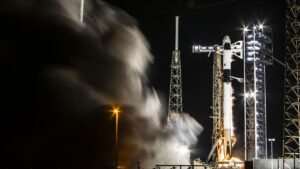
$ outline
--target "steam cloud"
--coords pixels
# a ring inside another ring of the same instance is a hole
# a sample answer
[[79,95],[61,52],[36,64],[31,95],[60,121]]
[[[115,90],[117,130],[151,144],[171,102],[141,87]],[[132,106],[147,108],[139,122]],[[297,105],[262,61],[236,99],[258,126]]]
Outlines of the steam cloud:
[[189,164],[189,152],[178,153],[182,146],[187,147],[197,142],[197,137],[203,129],[190,115],[184,114],[182,120],[175,126],[167,126],[161,122],[162,115],[160,102],[155,90],[147,86],[146,70],[149,63],[153,62],[153,58],[149,51],[149,47],[144,37],[135,25],[135,21],[125,13],[99,0],[86,1],[84,23],[80,22],[79,18],[80,2],[65,0],[30,0],[26,1],[10,0],[3,0],[0,5],[0,18],[1,22],[0,37],[1,77],[4,83],[1,83],[2,111],[0,119],[2,136],[1,151],[2,166],[7,167],[29,167],[91,168],[95,167],[106,168],[112,167],[114,162],[114,120],[107,110],[113,104],[121,105],[122,109],[120,117],[120,144],[119,156],[120,164],[133,169],[139,161],[143,168],[152,168],[156,164]]

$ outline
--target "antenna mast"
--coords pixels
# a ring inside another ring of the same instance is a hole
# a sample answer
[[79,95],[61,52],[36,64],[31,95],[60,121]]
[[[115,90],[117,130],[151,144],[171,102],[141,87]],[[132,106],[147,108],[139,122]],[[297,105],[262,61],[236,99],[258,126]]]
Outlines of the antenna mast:
[[83,22],[84,12],[84,0],[81,0],[80,5],[80,21]]

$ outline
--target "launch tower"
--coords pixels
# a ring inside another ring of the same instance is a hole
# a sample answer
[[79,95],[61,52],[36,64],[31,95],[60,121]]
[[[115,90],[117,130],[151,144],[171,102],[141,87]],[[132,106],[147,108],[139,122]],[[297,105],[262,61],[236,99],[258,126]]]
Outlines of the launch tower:
[[300,114],[300,18],[299,20],[300,12],[300,2],[295,0],[287,0],[286,19],[286,55],[285,62],[286,66],[285,75],[285,85],[284,120],[284,142],[283,153],[286,158],[300,158],[300,148],[299,150],[300,142],[300,120],[299,122]]

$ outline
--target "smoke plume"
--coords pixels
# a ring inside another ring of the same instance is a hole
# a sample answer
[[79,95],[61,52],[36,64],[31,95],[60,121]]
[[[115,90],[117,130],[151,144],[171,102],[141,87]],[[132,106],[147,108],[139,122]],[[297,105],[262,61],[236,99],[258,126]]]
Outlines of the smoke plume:
[[138,161],[143,168],[153,168],[155,164],[163,164],[172,163],[185,164],[189,163],[189,154],[187,147],[197,142],[197,137],[203,129],[190,115],[184,114],[182,120],[175,126],[167,126],[163,122],[160,102],[157,93],[147,83],[146,73],[149,63],[153,63],[153,57],[149,52],[149,45],[136,26],[136,21],[124,12],[99,0],[85,1],[84,23],[80,22],[80,0],[30,0],[26,1],[12,0],[5,0],[0,2],[0,15],[1,25],[0,29],[1,85],[1,115],[0,119],[2,136],[0,152],[3,167],[16,168],[113,168],[115,157],[115,147],[114,118],[109,111],[112,105],[121,106],[119,142],[119,164],[128,168],[135,168]]

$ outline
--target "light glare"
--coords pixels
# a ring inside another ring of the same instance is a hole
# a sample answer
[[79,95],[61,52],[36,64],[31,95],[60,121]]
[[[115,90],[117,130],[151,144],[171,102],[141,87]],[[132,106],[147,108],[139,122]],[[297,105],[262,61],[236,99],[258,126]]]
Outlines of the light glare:
[[113,111],[112,109],[113,114],[119,114],[120,112],[119,108],[120,109],[119,107],[113,107]]
[[243,95],[247,98],[250,97],[255,97],[255,93],[253,92],[248,92]]
[[189,153],[189,151],[188,147],[182,144],[183,145],[179,145],[177,150],[179,150],[177,151],[181,154],[185,154]]

